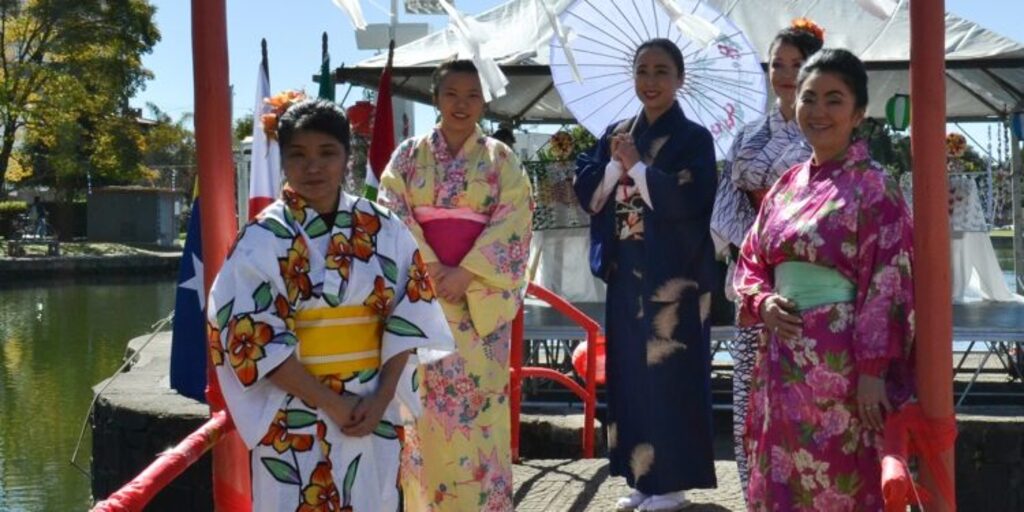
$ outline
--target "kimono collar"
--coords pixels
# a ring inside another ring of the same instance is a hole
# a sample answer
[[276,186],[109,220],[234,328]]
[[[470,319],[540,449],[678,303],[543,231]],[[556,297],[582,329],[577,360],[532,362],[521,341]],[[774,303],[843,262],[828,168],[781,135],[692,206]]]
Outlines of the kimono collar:
[[812,177],[823,171],[829,171],[841,168],[846,169],[861,169],[870,167],[871,161],[871,157],[866,140],[861,139],[856,139],[849,145],[844,153],[836,158],[822,163],[813,163],[813,156],[809,166]]
[[642,111],[636,118],[634,134],[637,134],[635,138],[648,138],[666,133],[678,126],[680,122],[686,119],[685,115],[677,100],[669,109],[656,119],[654,123],[649,125],[647,118]]
[[[320,215],[296,192],[286,183],[282,189],[282,199],[286,206],[288,212],[300,227],[305,226],[307,219]],[[348,211],[358,199],[346,193],[339,187],[339,196],[338,205],[335,211]]]
[[454,157],[449,150],[448,144],[441,131],[440,125],[437,125],[434,129],[430,136],[430,145],[436,162],[443,167],[447,167],[453,160],[460,159],[465,160],[472,151],[486,144],[486,137],[479,126],[480,125],[476,125],[473,133],[466,140]]
[[781,112],[781,105],[776,101],[776,107],[772,109],[768,117],[769,127],[771,133],[780,133],[784,132],[788,134],[801,134],[798,124],[795,118],[791,120],[786,121]]

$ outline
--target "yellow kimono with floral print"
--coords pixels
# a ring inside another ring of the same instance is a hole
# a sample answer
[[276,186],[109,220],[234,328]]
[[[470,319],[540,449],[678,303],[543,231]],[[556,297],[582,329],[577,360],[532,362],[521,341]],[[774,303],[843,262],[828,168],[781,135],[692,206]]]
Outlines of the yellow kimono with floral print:
[[479,129],[453,157],[439,128],[426,136],[406,140],[395,152],[382,177],[379,201],[404,220],[417,240],[425,263],[440,262],[414,215],[416,208],[425,207],[467,211],[488,220],[459,266],[475,274],[462,303],[441,302],[456,341],[456,353],[424,367],[423,378],[424,414],[408,433],[403,465],[406,510],[512,510],[512,483],[508,397],[510,325],[520,307],[531,238],[532,209],[531,188],[527,175],[512,151],[501,142],[485,137]]

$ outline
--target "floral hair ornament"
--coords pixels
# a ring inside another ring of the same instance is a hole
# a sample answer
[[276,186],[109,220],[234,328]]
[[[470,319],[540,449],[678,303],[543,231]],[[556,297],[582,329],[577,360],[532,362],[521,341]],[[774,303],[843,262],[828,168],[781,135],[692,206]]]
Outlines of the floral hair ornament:
[[278,140],[278,126],[280,118],[291,106],[306,99],[305,92],[294,90],[287,90],[268,98],[264,98],[264,102],[269,108],[269,112],[265,113],[261,116],[261,122],[264,132],[269,140]]
[[810,19],[805,17],[800,17],[793,20],[791,24],[791,27],[797,30],[806,32],[810,34],[820,41],[824,42],[824,36],[825,32],[823,28]]
[[961,134],[954,132],[947,134],[946,141],[945,140],[947,157],[952,158],[959,158],[965,155],[967,143],[966,138]]

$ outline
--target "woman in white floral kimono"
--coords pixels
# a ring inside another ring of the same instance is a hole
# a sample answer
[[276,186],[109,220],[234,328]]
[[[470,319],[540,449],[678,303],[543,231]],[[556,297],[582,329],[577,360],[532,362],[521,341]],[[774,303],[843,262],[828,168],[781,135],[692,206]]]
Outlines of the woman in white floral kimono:
[[337,106],[323,101],[305,101],[291,106],[280,118],[278,132],[287,184],[282,196],[243,229],[212,287],[208,304],[208,336],[218,378],[231,416],[251,453],[253,502],[255,510],[284,511],[353,510],[357,512],[395,511],[401,506],[398,472],[403,427],[421,412],[415,373],[418,364],[434,361],[453,350],[453,339],[412,235],[401,221],[374,203],[340,192],[349,152],[348,120]]

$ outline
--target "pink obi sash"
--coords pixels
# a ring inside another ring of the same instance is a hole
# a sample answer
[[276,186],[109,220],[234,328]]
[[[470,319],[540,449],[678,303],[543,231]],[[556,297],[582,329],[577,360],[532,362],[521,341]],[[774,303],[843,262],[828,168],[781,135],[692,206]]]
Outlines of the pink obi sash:
[[475,212],[468,208],[451,209],[432,207],[415,207],[413,213],[415,218],[422,228],[426,241],[443,265],[450,266],[458,266],[464,257],[472,248],[475,242],[489,221],[489,217]]

